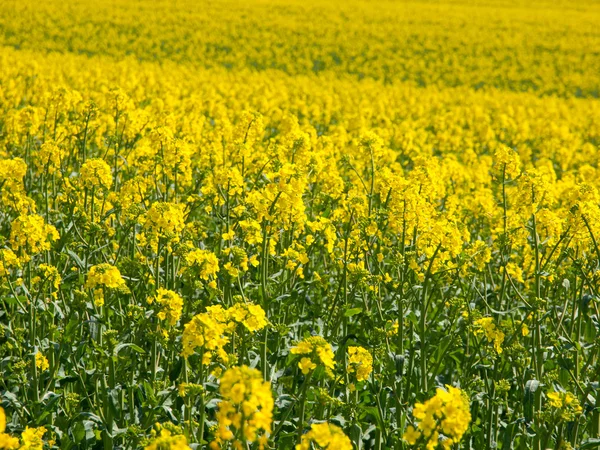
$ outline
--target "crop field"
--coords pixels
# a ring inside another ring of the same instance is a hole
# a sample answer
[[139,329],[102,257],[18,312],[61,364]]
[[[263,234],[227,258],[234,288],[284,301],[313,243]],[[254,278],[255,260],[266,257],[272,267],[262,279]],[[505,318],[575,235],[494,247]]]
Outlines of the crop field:
[[573,0],[5,0],[0,2],[0,449],[47,450],[285,449],[372,450],[600,449],[600,0]]

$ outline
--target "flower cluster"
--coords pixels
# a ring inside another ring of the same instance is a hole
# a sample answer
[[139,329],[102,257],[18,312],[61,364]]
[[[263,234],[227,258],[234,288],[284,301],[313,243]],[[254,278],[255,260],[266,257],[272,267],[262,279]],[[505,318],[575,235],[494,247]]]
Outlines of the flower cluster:
[[16,252],[21,251],[25,261],[29,260],[31,255],[50,250],[52,242],[59,240],[59,234],[56,228],[52,225],[46,224],[41,216],[35,215],[21,215],[14,220],[11,225],[10,242],[12,249]]
[[148,304],[156,303],[160,310],[157,314],[157,317],[161,320],[166,320],[170,326],[174,326],[179,320],[181,316],[183,305],[183,300],[179,294],[173,291],[162,288],[159,288],[155,297],[148,298]]
[[103,159],[89,159],[81,166],[80,173],[81,181],[86,188],[91,189],[97,188],[102,189],[109,189],[113,180],[110,167]]
[[188,442],[185,436],[181,434],[181,430],[171,424],[156,424],[152,432],[152,437],[149,442],[145,445],[144,450],[189,450]]
[[330,344],[321,336],[311,336],[301,341],[295,346],[290,349],[290,352],[295,355],[308,355],[302,357],[298,365],[303,374],[307,374],[316,368],[320,364],[324,367],[326,372],[330,375],[335,367],[334,354]]
[[319,447],[318,448],[333,450],[352,450],[353,448],[352,444],[349,438],[344,434],[343,430],[336,425],[326,422],[324,423],[315,423],[311,425],[310,431],[303,435],[300,444],[296,445],[296,450],[308,450],[312,448],[311,443]]
[[103,263],[91,267],[88,274],[86,284],[85,283],[86,288],[93,290],[95,302],[96,306],[104,306],[104,289],[127,290],[126,285],[118,268],[108,263]]
[[4,409],[0,406],[0,449],[4,449],[8,450],[17,449],[19,448],[19,439],[11,436],[10,434],[6,433],[6,415]]
[[557,391],[547,392],[548,406],[557,413],[562,420],[569,421],[573,421],[577,416],[581,415],[583,410],[577,397],[568,392]]
[[489,317],[485,317],[477,320],[474,323],[476,330],[475,329],[476,334],[484,334],[486,338],[489,342],[493,344],[495,351],[499,354],[503,352],[502,346],[505,336],[503,332],[494,324],[493,318]]
[[217,417],[218,423],[217,439],[211,443],[211,448],[219,448],[227,442],[232,442],[236,448],[246,446],[246,443],[258,442],[260,450],[264,448],[271,430],[272,414],[274,403],[270,383],[264,381],[259,371],[245,366],[231,368],[224,372],[220,380],[219,391],[222,397],[218,407]]
[[227,309],[219,305],[210,306],[205,313],[201,313],[193,317],[191,321],[185,324],[182,339],[183,353],[185,357],[192,355],[197,348],[201,348],[203,356],[202,360],[203,364],[208,364],[211,360],[214,350],[222,361],[228,361],[227,354],[223,347],[231,340],[228,335],[234,331],[236,324],[242,324],[244,328],[252,333],[262,329],[269,324],[264,311],[260,305],[239,303]]
[[373,357],[369,351],[362,347],[350,346],[348,349],[348,373],[356,373],[356,379],[359,381],[363,381],[367,380],[373,369]]
[[[0,344],[3,402],[11,416],[8,428],[19,442],[36,438],[32,427],[46,427],[45,448],[203,447],[210,442],[227,447],[345,447],[344,432],[356,448],[406,448],[401,435],[418,447],[460,447],[469,406],[451,388],[411,411],[406,404],[435,395],[434,381],[445,380],[464,387],[473,399],[469,446],[480,449],[503,441],[517,448],[559,448],[593,441],[597,436],[594,393],[597,372],[600,234],[600,59],[591,50],[600,46],[598,1],[538,0],[372,2],[368,0],[218,0],[208,8],[194,0],[162,1],[142,0],[22,0],[0,3]],[[221,373],[244,364],[258,369],[273,388],[272,429],[247,436],[246,381],[261,384],[253,374],[231,372],[230,392],[218,393]],[[517,413],[532,427],[505,426]],[[3,445],[18,445],[2,430]]]
[[428,450],[434,450],[440,445],[445,449],[450,449],[455,444],[459,442],[469,426],[471,420],[470,405],[465,393],[461,389],[446,385],[446,389],[438,388],[435,396],[423,403],[418,403],[414,406],[413,415],[418,422],[416,430],[411,424],[407,428],[403,438],[411,445],[415,445],[419,442],[425,443]]

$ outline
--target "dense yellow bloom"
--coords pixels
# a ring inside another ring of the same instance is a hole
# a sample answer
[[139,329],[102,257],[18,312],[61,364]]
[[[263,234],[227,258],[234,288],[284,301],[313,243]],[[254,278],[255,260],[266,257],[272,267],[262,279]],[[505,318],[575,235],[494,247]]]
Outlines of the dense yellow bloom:
[[181,434],[175,433],[170,429],[157,424],[156,427],[158,431],[158,436],[155,429],[153,431],[154,437],[144,448],[144,450],[189,450],[190,448],[187,443],[187,440],[185,436]]
[[13,437],[6,433],[5,434],[6,426],[6,415],[4,409],[0,406],[0,449],[10,450],[19,448],[19,442],[18,438]]
[[93,188],[108,189],[111,187],[113,181],[110,167],[103,159],[88,159],[81,167],[80,172],[80,176],[84,186],[91,189]]
[[185,226],[185,220],[183,210],[184,206],[177,204],[165,202],[155,202],[147,212],[144,219],[144,227],[148,234],[154,246],[157,246],[160,238],[171,244],[179,242],[181,233]]
[[227,310],[228,317],[234,321],[243,324],[246,329],[251,332],[255,332],[264,328],[268,323],[265,312],[261,306],[249,303],[237,303]]
[[127,288],[124,280],[118,268],[108,263],[103,263],[91,267],[86,280],[86,287],[94,290],[94,296],[96,305],[101,307],[104,303],[104,288],[113,289],[126,290]]
[[38,151],[36,156],[34,159],[34,163],[39,172],[44,173],[53,174],[61,166],[63,158],[65,157],[65,152],[54,142],[48,141],[43,143]]
[[173,291],[162,288],[159,288],[155,297],[148,298],[148,303],[156,302],[160,309],[156,316],[161,320],[165,320],[172,326],[178,322],[181,316],[183,305],[183,300],[179,294]]
[[300,444],[296,445],[296,450],[308,450],[311,448],[311,444],[315,444],[319,448],[331,450],[352,450],[353,448],[351,441],[344,433],[342,429],[335,425],[327,422],[323,423],[315,423],[311,425],[310,431],[302,436],[302,440]]
[[118,268],[108,263],[103,263],[91,267],[87,276],[86,287],[92,289],[99,287],[104,287],[114,289],[118,289],[125,286],[125,282]]
[[217,305],[207,308],[207,312],[198,314],[191,319],[191,321],[185,324],[182,339],[182,355],[188,357],[194,353],[197,348],[201,348],[203,353],[202,364],[209,364],[214,351],[223,360],[227,360],[227,355],[223,348],[229,340],[226,335],[228,318],[227,313],[222,307]]
[[0,252],[0,277],[6,276],[11,268],[16,268],[20,266],[19,260],[16,254],[12,250],[8,249],[2,249]]
[[35,428],[26,427],[21,436],[22,443],[19,449],[22,450],[42,450],[44,446],[43,436],[47,431],[45,427],[41,427]]
[[[447,385],[446,389],[438,388],[435,396],[423,403],[414,404],[413,415],[418,422],[416,430],[413,426],[408,426],[403,437],[410,445],[415,445],[421,438],[426,442],[427,448],[433,450],[440,446],[445,449],[450,449],[455,444],[459,442],[469,426],[471,419],[469,400],[463,390]],[[444,435],[445,439],[439,440],[440,435]]]
[[38,368],[42,371],[48,370],[49,366],[49,364],[48,360],[42,353],[38,351],[35,355],[35,363],[37,367]]
[[15,252],[21,250],[27,255],[31,255],[50,250],[51,243],[59,239],[59,234],[54,225],[46,224],[41,216],[35,215],[22,215],[13,221],[11,225],[10,244]]
[[219,391],[223,399],[219,404],[217,415],[218,424],[217,439],[211,444],[211,448],[218,448],[222,445],[227,445],[226,441],[233,441],[233,445],[237,447],[240,442],[244,447],[246,443],[259,442],[259,448],[263,448],[271,431],[272,415],[274,403],[270,384],[262,379],[262,375],[258,370],[244,366],[230,368],[224,372],[220,379]]
[[503,332],[497,328],[497,327],[494,323],[493,318],[489,317],[477,319],[474,323],[476,327],[476,334],[484,334],[489,342],[493,343],[495,351],[499,354],[503,352],[502,345],[505,336]]
[[[147,424],[132,424],[152,412],[160,423],[178,418],[189,440],[237,448],[267,446],[266,430],[245,437],[246,380],[263,381],[243,373],[224,393],[219,427],[215,425],[215,380],[236,361],[247,361],[268,373],[279,399],[273,420],[281,425],[272,446],[347,448],[347,439],[332,425],[316,423],[302,441],[303,419],[293,415],[300,410],[312,419],[337,417],[370,432],[363,446],[374,440],[395,448],[402,437],[417,448],[460,447],[468,411],[451,389],[416,407],[414,423],[407,427],[404,400],[393,396],[381,403],[383,417],[375,416],[366,384],[372,380],[384,390],[426,395],[428,380],[451,379],[468,387],[476,398],[503,400],[500,411],[474,407],[473,442],[511,442],[523,448],[532,442],[518,427],[502,426],[503,412],[521,411],[525,384],[518,378],[535,364],[557,391],[544,394],[545,408],[533,415],[549,447],[560,447],[562,421],[580,420],[578,442],[592,439],[591,414],[583,416],[577,397],[562,390],[593,385],[594,370],[579,370],[571,381],[556,364],[536,365],[545,356],[566,353],[565,343],[579,341],[576,363],[594,365],[600,229],[600,59],[592,49],[600,48],[600,3],[596,0],[413,0],[409,1],[325,0],[176,1],[128,0],[20,0],[0,3],[0,320],[8,319],[0,345],[8,370],[3,382],[29,412],[37,409],[24,381],[36,367],[48,415],[13,414],[11,430],[52,423],[57,447],[85,432],[87,439],[122,449],[130,441],[151,448],[188,448],[180,432],[166,424],[151,435]],[[84,381],[74,394],[67,383],[48,379],[49,359],[58,376],[74,377],[72,364],[78,364]],[[122,389],[116,416],[97,400],[95,389]],[[81,410],[105,420],[107,426],[81,427]],[[73,340],[92,351],[58,357],[55,348],[72,348]],[[0,447],[21,444],[0,430]],[[111,414],[120,427],[134,425],[109,437]],[[526,337],[539,329],[553,338],[544,342]],[[478,370],[483,365],[496,365],[482,384]],[[435,364],[441,354],[454,355],[452,364]],[[349,342],[369,342],[368,348],[346,346]],[[343,358],[345,372],[331,376]],[[419,366],[422,378],[407,373]],[[67,421],[52,421],[62,410]]]
[[203,364],[209,364],[214,351],[222,361],[227,361],[227,355],[223,348],[230,340],[228,335],[235,330],[235,324],[242,324],[249,332],[255,332],[264,328],[268,323],[264,310],[258,305],[250,303],[238,303],[227,309],[219,305],[207,307],[207,312],[194,316],[190,322],[185,324],[182,339],[183,350],[182,354],[187,357],[194,353],[195,349],[201,348],[203,353]]
[[[311,336],[301,341],[295,346],[290,349],[290,353],[298,355],[309,355],[304,357],[298,365],[304,374],[308,374],[311,369],[316,367],[317,364],[322,364],[325,368],[326,372],[331,375],[335,365],[334,354],[330,344],[321,336]],[[311,361],[314,364],[310,364],[307,360]]]
[[363,347],[356,347],[350,346],[348,349],[348,373],[356,373],[356,379],[359,381],[367,380],[373,369],[373,359],[371,353]]
[[215,276],[219,271],[219,261],[216,255],[212,251],[200,249],[195,249],[185,255],[185,261],[189,268],[188,270],[192,271],[200,276],[200,278],[206,281]]
[[504,173],[507,179],[514,178],[520,173],[521,164],[519,156],[517,152],[513,150],[504,145],[500,145],[496,151],[494,155],[495,161],[500,171],[500,173]]
[[577,397],[568,392],[552,391],[554,392],[547,392],[548,404],[551,408],[555,409],[563,420],[570,421],[574,420],[575,417],[581,414],[583,410]]

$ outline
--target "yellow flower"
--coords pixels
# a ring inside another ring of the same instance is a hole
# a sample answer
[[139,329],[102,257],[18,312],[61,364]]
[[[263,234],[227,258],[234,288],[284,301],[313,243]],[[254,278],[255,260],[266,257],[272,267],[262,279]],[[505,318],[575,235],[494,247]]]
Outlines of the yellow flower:
[[415,445],[421,435],[421,433],[415,429],[412,425],[409,425],[406,429],[405,434],[404,432],[403,439],[410,445]]
[[51,243],[59,239],[59,234],[55,227],[45,223],[43,217],[36,215],[22,215],[13,221],[11,226],[10,243],[14,251],[19,251],[21,248],[25,253],[27,260],[29,255],[39,253],[43,251],[47,251],[51,249]]
[[146,230],[150,241],[156,250],[160,238],[171,245],[180,241],[180,236],[185,227],[184,205],[166,202],[155,202],[148,210],[143,220],[145,230]]
[[495,349],[498,354],[502,354],[502,345],[505,336],[503,332],[498,329],[493,322],[493,318],[487,317],[475,321],[474,323],[477,328],[475,333],[485,333],[487,340],[493,343]]
[[272,417],[272,412],[274,404],[270,383],[264,381],[259,370],[243,366],[231,368],[224,372],[220,379],[219,391],[223,399],[219,405],[217,413],[218,429],[215,444],[216,448],[223,441],[233,441],[234,448],[240,446],[245,447],[246,443],[259,442],[259,448],[264,448],[266,438],[271,431]]
[[359,381],[367,380],[372,370],[373,359],[370,352],[362,347],[357,347],[349,346],[348,351],[349,356],[348,363],[349,364],[348,371],[350,373],[356,373],[356,379]]
[[[291,348],[290,353],[298,355],[309,355],[311,360],[315,362],[320,362],[325,368],[328,375],[332,376],[332,371],[335,367],[334,354],[330,345],[322,336],[311,336],[298,343],[296,346]],[[299,367],[304,371],[307,366],[306,363],[304,366]]]
[[13,437],[6,433],[5,434],[6,426],[6,417],[4,409],[0,406],[0,449],[13,450],[19,448],[19,442],[18,438]]
[[183,300],[179,294],[173,291],[162,288],[159,288],[155,297],[147,299],[149,303],[156,302],[160,307],[161,309],[156,316],[161,320],[165,320],[172,326],[176,324],[180,319],[183,307]]
[[99,286],[114,289],[120,289],[126,286],[124,279],[122,277],[120,272],[117,267],[107,263],[103,263],[91,267],[88,274],[86,284],[87,288],[93,289]]
[[219,271],[219,262],[217,256],[211,251],[199,249],[195,249],[185,255],[185,261],[190,271],[193,267],[195,273],[199,275],[202,280],[209,280],[209,278],[214,277]]
[[35,361],[36,367],[42,370],[43,371],[48,370],[49,366],[49,364],[48,360],[42,353],[38,351],[35,355]]
[[22,443],[20,448],[18,449],[23,450],[42,450],[44,446],[43,436],[47,431],[45,427],[34,428],[26,427],[21,436]]
[[519,173],[521,164],[519,156],[517,152],[510,148],[504,145],[499,145],[494,155],[495,163],[502,174],[504,170],[507,179],[515,178]]
[[265,312],[261,306],[250,303],[237,303],[227,310],[227,313],[230,319],[242,324],[243,324],[248,331],[255,332],[264,328],[268,323]]
[[110,167],[103,159],[88,159],[81,167],[80,172],[80,176],[84,186],[91,189],[93,188],[108,189],[111,187],[113,181]]
[[191,319],[192,320],[184,325],[184,331],[182,337],[183,356],[188,357],[194,353],[197,348],[202,348],[204,353],[202,363],[207,365],[210,361],[213,353],[215,351],[221,360],[227,360],[227,354],[223,348],[230,340],[226,337],[228,316],[227,311],[218,305],[207,308],[207,312],[198,314]]
[[583,410],[577,397],[568,392],[553,391],[546,394],[548,399],[548,406],[556,410],[560,418],[566,421],[572,421],[577,416],[581,414]]
[[18,268],[20,265],[19,259],[12,250],[8,249],[2,249],[0,252],[0,277],[7,276],[9,273],[9,269],[14,268]]
[[174,426],[170,424],[162,425],[156,423],[156,430],[152,430],[154,437],[144,448],[144,450],[189,450],[190,448],[187,443],[186,437]]
[[438,445],[440,433],[447,438],[441,442],[445,449],[451,448],[454,444],[459,442],[467,430],[471,420],[470,407],[468,399],[463,391],[451,386],[446,386],[446,389],[438,388],[435,396],[423,403],[416,403],[413,409],[413,416],[419,422],[416,429],[412,426],[408,426],[403,437],[410,445],[414,445],[422,437],[427,443],[427,448],[435,449]]
[[127,287],[117,267],[107,263],[103,263],[91,267],[87,277],[85,287],[93,290],[94,295],[94,299],[96,306],[100,307],[104,305],[104,288],[126,291]]
[[35,158],[33,158],[34,163],[38,171],[42,173],[47,171],[48,174],[52,174],[56,172],[56,170],[60,168],[63,158],[66,156],[66,152],[62,149],[53,141],[48,141],[43,143],[37,153]]
[[345,435],[341,428],[333,424],[326,422],[312,424],[310,431],[302,436],[301,443],[296,446],[296,450],[309,450],[311,447],[311,443],[314,443],[319,448],[331,450],[353,450],[352,441]]
[[304,357],[303,357],[298,364],[298,366],[301,370],[304,375],[307,375],[310,371],[314,370],[317,366],[316,364],[312,362],[310,358]]

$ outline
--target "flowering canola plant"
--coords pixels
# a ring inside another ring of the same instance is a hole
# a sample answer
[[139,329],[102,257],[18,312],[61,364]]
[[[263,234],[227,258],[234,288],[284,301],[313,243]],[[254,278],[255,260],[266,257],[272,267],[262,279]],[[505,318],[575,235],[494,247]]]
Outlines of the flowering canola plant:
[[597,1],[553,0],[394,1],[340,0],[156,1],[25,0],[0,4],[0,448],[91,449],[279,448],[284,449],[593,448],[600,433],[599,395],[600,187],[600,44],[600,5]]

